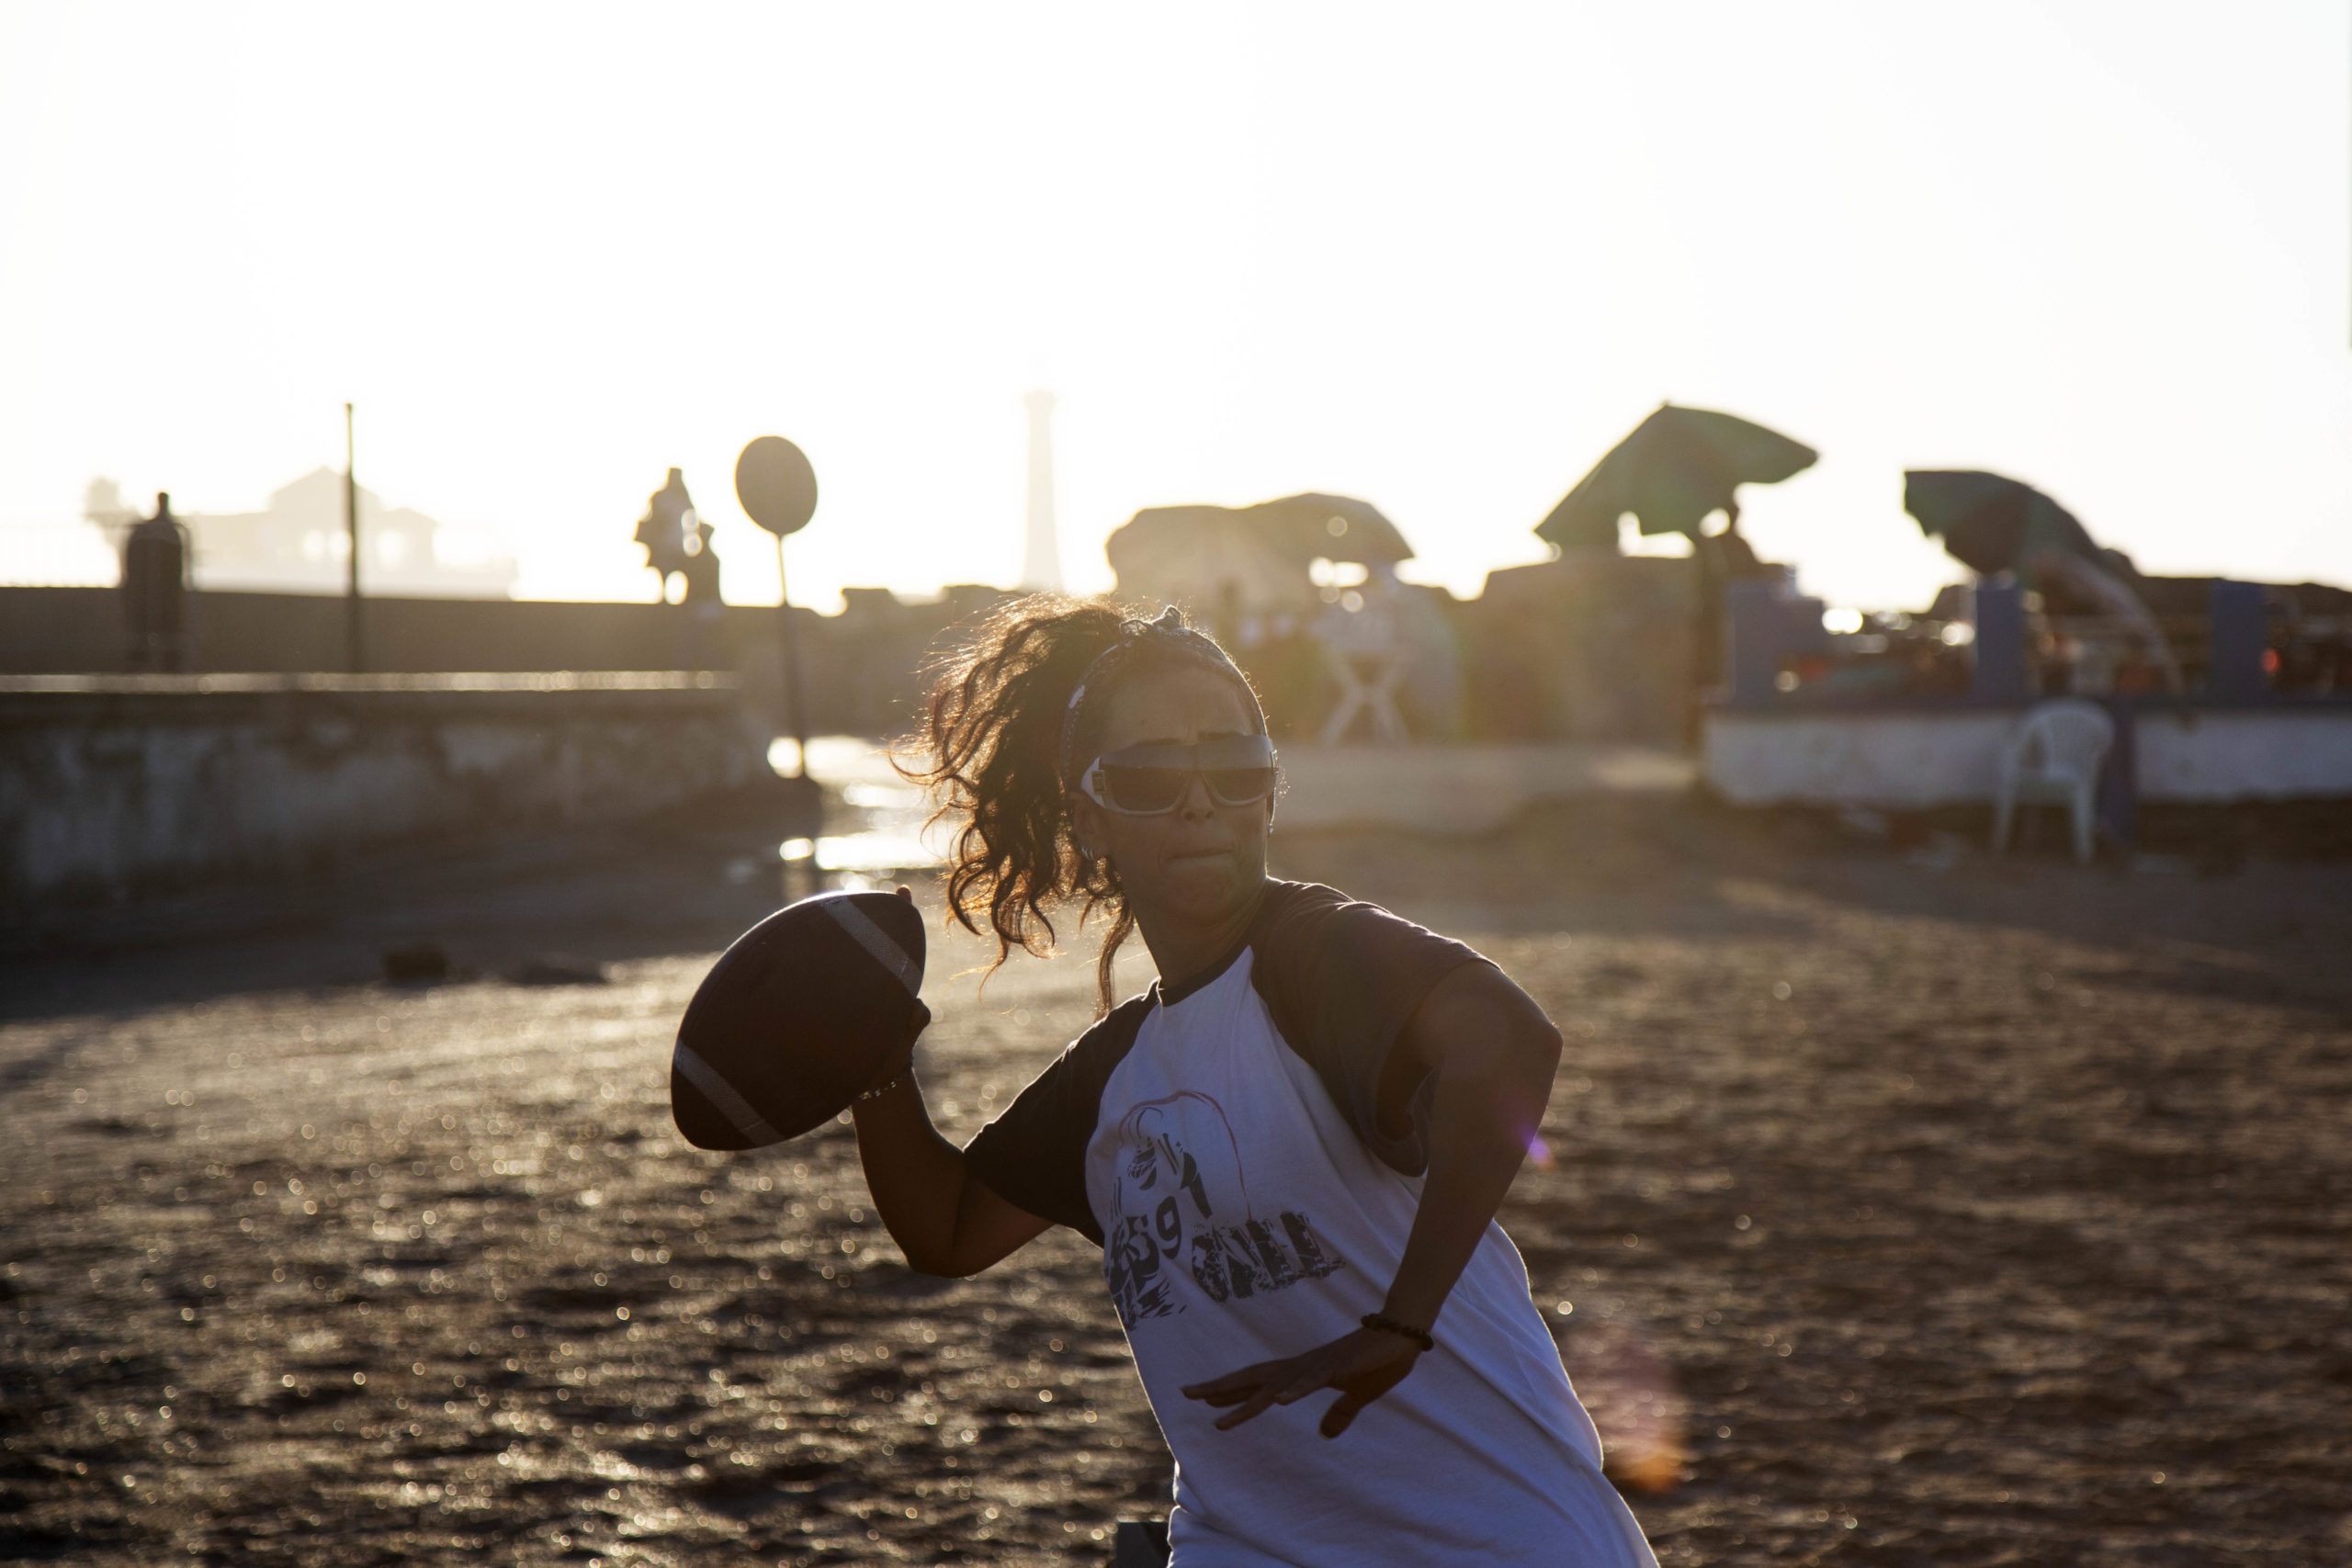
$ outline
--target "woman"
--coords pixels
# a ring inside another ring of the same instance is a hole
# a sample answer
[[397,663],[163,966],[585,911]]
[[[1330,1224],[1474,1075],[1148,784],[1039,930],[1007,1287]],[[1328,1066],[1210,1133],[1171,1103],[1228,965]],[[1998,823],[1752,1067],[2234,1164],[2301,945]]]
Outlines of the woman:
[[[913,1269],[958,1278],[979,1272],[1057,1223],[1102,1244],[1107,1281],[1157,1417],[1178,1460],[1170,1534],[1177,1568],[1408,1562],[1653,1564],[1631,1514],[1601,1474],[1598,1437],[1570,1388],[1515,1249],[1493,1220],[1547,1100],[1561,1039],[1532,1000],[1476,952],[1329,889],[1270,880],[1264,863],[1278,774],[1261,711],[1239,670],[1173,609],[1145,624],[1102,605],[1035,597],[1010,606],[946,669],[929,701],[922,775],[965,818],[947,880],[951,909],[971,929],[983,908],[1004,956],[1050,945],[1049,908],[1069,903],[1112,915],[1097,976],[1104,1015],[962,1151],[940,1137],[903,1061],[856,1104],[861,1156],[878,1212]],[[1112,1007],[1113,955],[1138,930],[1162,977],[1148,993]]]

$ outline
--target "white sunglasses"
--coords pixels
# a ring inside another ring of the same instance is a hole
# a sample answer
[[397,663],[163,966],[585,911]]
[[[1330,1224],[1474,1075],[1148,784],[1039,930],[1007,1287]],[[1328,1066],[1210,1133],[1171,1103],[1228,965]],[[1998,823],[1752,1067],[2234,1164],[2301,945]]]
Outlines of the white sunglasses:
[[1125,816],[1154,816],[1175,810],[1183,802],[1193,778],[1201,779],[1212,802],[1227,807],[1248,806],[1267,799],[1278,785],[1279,773],[1272,740],[1264,735],[1226,737],[1192,745],[1137,745],[1102,754],[1081,771],[1079,788],[1107,811]]

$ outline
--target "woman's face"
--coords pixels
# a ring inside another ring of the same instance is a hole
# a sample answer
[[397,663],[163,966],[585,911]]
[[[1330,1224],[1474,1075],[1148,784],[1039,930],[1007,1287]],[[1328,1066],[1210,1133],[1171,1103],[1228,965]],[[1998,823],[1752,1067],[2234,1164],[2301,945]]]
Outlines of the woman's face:
[[[1130,906],[1147,925],[1165,922],[1218,925],[1254,897],[1265,877],[1266,842],[1273,808],[1272,797],[1238,807],[1219,804],[1195,775],[1175,809],[1150,817],[1109,812],[1081,793],[1072,792],[1073,815],[1081,842],[1114,863]],[[1117,690],[1102,739],[1079,763],[1082,767],[1098,755],[1141,744],[1193,745],[1204,740],[1258,733],[1250,708],[1231,680],[1202,669],[1177,669],[1142,676]]]

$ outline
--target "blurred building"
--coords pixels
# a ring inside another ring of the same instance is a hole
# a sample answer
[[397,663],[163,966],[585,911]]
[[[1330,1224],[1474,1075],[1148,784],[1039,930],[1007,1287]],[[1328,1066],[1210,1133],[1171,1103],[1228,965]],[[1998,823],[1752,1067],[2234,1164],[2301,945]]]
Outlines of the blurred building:
[[[254,513],[184,514],[193,540],[196,581],[200,588],[339,593],[346,583],[348,546],[344,477],[323,466],[272,492],[264,509]],[[364,485],[357,491],[362,543],[361,588],[366,594],[498,598],[508,597],[518,572],[513,555],[496,549],[473,548],[437,521],[413,509],[389,507]],[[109,498],[94,486],[85,513]]]
[[1472,734],[1492,739],[1643,741],[1670,746],[1683,745],[1699,651],[1694,631],[1700,589],[1698,567],[1692,558],[1623,556],[1607,549],[1570,549],[1554,560],[1489,572],[1482,594],[1458,609],[1468,673],[1466,724]]
[[[1259,688],[1275,733],[1289,742],[1320,739],[1342,714],[1345,742],[1482,740],[1684,743],[1697,660],[1698,574],[1693,561],[1585,550],[1490,574],[1481,597],[1464,600],[1396,576],[1412,547],[1375,508],[1351,498],[1308,494],[1249,508],[1183,506],[1141,511],[1105,543],[1120,601],[1147,610],[1174,603],[1231,650]],[[416,671],[662,670],[680,661],[675,605],[504,601],[512,562],[482,570],[444,560],[446,536],[434,520],[362,493],[368,645],[378,669]],[[334,671],[343,659],[342,476],[324,468],[277,492],[262,512],[191,517],[202,593],[191,600],[193,671]],[[839,615],[796,608],[813,732],[889,735],[911,726],[932,661],[1009,595],[1002,588],[962,583],[919,600],[877,588],[848,588]],[[0,674],[122,669],[110,589],[0,587]],[[738,671],[755,710],[775,711],[781,695],[775,607],[719,606],[707,659]],[[119,528],[136,511],[101,486],[87,507],[94,521]]]
[[1105,547],[1121,599],[1151,606],[1172,603],[1232,651],[1259,690],[1277,736],[1339,738],[1453,739],[1461,732],[1463,698],[1459,651],[1444,591],[1400,581],[1395,569],[1414,553],[1395,525],[1368,502],[1309,491],[1245,508],[1197,505],[1145,509],[1111,535]]

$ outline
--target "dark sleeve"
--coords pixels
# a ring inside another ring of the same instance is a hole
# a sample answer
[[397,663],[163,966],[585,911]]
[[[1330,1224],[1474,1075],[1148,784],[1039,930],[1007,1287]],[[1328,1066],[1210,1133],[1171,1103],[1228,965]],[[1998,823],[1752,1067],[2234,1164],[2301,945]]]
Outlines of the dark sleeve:
[[1359,1137],[1382,1160],[1406,1175],[1419,1174],[1426,1165],[1427,1079],[1417,1087],[1402,1125],[1384,1128],[1379,1113],[1379,1089],[1384,1066],[1403,1029],[1440,980],[1464,964],[1488,962],[1473,949],[1371,905],[1320,886],[1286,885],[1271,896],[1253,937],[1253,981],[1285,1041],[1315,1071]]
[[1152,1002],[1148,995],[1129,1000],[1087,1031],[1016,1096],[999,1116],[984,1126],[964,1151],[967,1170],[1000,1197],[1035,1216],[1075,1229],[1100,1246],[1104,1235],[1085,1191],[1085,1156],[1096,1124],[1102,1093],[1112,1070],[1129,1050]]

